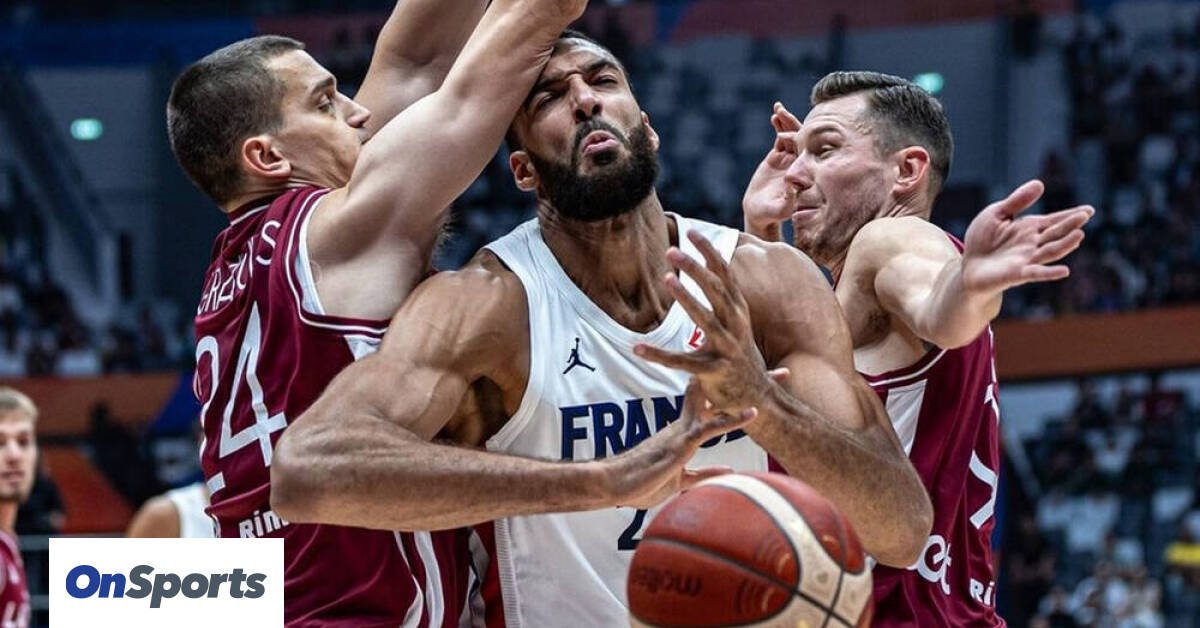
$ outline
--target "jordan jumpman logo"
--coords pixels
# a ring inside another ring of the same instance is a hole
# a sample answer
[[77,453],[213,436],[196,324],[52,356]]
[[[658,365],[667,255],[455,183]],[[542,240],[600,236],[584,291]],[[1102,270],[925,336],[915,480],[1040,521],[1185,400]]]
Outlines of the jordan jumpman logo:
[[566,374],[576,366],[580,366],[594,372],[595,368],[583,362],[579,354],[579,348],[580,340],[577,336],[575,339],[575,345],[570,354],[568,360],[568,367],[563,371],[563,375]]

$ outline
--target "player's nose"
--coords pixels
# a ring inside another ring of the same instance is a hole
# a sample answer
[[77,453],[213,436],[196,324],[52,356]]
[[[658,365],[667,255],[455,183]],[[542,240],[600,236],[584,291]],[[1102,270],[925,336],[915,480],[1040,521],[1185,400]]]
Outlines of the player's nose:
[[585,83],[578,81],[582,84],[573,84],[571,90],[574,109],[574,116],[577,122],[583,122],[591,119],[599,115],[602,111],[602,104],[594,91]]
[[363,128],[372,115],[369,109],[348,98],[349,110],[346,120],[348,124],[355,128]]
[[803,155],[790,165],[784,176],[784,180],[788,183],[802,190],[812,186],[813,182],[810,170]]

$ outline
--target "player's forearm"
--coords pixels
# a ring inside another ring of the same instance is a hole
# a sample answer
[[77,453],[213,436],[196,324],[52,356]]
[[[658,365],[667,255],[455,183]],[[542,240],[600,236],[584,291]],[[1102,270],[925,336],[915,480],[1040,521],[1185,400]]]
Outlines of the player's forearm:
[[298,420],[279,440],[271,470],[271,506],[281,517],[292,522],[332,524],[381,529],[430,530],[468,525],[512,515],[588,510],[617,504],[599,463],[561,463],[515,457],[428,442],[402,428],[383,419],[361,416],[305,424]]
[[443,78],[479,21],[488,4],[487,0],[400,0],[380,31],[372,60],[372,67],[377,65],[388,67],[425,66],[438,68]]
[[[883,433],[887,423],[868,419],[861,428],[851,429],[837,425],[777,385],[760,406],[760,419],[745,430],[792,475],[807,482],[831,500],[845,515],[857,531],[867,551],[883,564],[906,568],[917,558],[932,525],[932,507],[920,479],[892,434]],[[862,413],[875,412],[864,398],[858,404]]]
[[404,0],[399,2],[380,32],[368,71],[354,99],[373,112],[367,126],[372,134],[413,103],[438,89],[480,18],[487,4],[486,0]]
[[928,298],[920,312],[914,318],[914,332],[920,337],[942,348],[951,349],[963,346],[973,341],[999,313],[1002,301],[1002,291],[984,293],[967,289],[963,283],[962,260],[957,259],[947,263],[938,276]]
[[491,4],[439,90],[414,104],[382,128],[364,147],[349,186],[349,203],[366,208],[366,215],[380,220],[363,220],[361,238],[382,237],[390,241],[393,232],[433,234],[445,213],[443,209],[467,187],[493,156],[520,105],[551,54],[553,43],[566,23],[566,17],[543,17],[531,8],[547,4],[546,0],[496,0]]

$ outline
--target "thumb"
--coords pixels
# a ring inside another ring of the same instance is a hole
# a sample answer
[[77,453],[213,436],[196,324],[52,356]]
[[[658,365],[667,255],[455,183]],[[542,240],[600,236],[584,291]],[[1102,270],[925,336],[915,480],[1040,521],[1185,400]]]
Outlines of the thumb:
[[694,469],[684,469],[681,476],[680,491],[685,491],[706,480],[723,475],[729,474],[734,472],[734,468],[727,466],[707,466]]
[[1004,217],[1013,217],[1029,208],[1040,199],[1044,192],[1044,185],[1039,179],[1032,179],[1018,187],[1006,198],[992,205],[992,210]]
[[775,382],[781,384],[786,382],[790,376],[790,369],[783,367],[769,370],[767,374],[770,379]]

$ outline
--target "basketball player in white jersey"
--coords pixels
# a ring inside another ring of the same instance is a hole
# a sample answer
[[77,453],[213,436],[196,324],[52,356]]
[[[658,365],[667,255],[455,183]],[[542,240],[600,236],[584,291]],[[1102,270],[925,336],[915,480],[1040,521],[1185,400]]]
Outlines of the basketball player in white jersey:
[[130,523],[126,532],[127,538],[214,538],[213,522],[205,513],[209,500],[209,492],[204,482],[196,482],[189,485],[170,490],[146,501],[138,511]]
[[1017,217],[1041,197],[1041,182],[1029,182],[979,214],[961,242],[929,221],[934,201],[948,176],[952,151],[951,129],[939,102],[906,79],[872,72],[835,72],[820,80],[812,91],[813,107],[803,124],[779,104],[771,117],[779,137],[751,182],[743,201],[747,230],[767,240],[780,240],[779,222],[792,220],[796,246],[830,270],[836,281],[836,295],[849,320],[856,367],[884,401],[899,437],[933,499],[934,524],[920,558],[911,565],[877,566],[873,575],[877,627],[926,626],[1004,626],[995,611],[995,576],[990,544],[999,468],[999,405],[990,322],[999,311],[1004,290],[1024,283],[1062,279],[1070,271],[1056,263],[1080,245],[1092,208],[1083,206],[1040,216]]
[[[913,561],[930,529],[930,503],[892,430],[878,399],[853,370],[849,334],[831,290],[816,266],[791,246],[765,244],[729,229],[665,213],[654,190],[658,137],[632,94],[626,72],[610,52],[578,34],[565,33],[510,129],[511,165],[518,188],[537,193],[537,217],[483,250],[460,271],[437,275],[419,286],[397,314],[378,354],[347,368],[280,440],[272,470],[275,507],[292,519],[400,529],[452,526],[495,519],[493,555],[484,584],[489,624],[518,627],[626,625],[625,580],[631,554],[650,515],[611,498],[622,477],[597,473],[595,465],[635,454],[687,421],[699,395],[727,416],[757,410],[756,421],[700,446],[693,463],[766,471],[769,457],[825,494],[844,512],[878,560],[903,565]],[[439,447],[426,442],[439,435],[489,451]],[[787,368],[790,375],[781,386],[770,379],[768,369]]]

